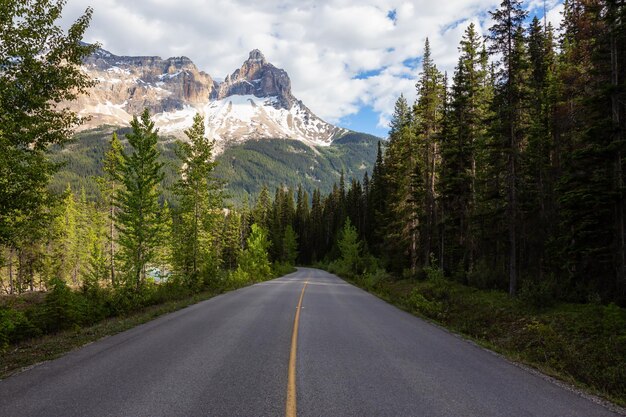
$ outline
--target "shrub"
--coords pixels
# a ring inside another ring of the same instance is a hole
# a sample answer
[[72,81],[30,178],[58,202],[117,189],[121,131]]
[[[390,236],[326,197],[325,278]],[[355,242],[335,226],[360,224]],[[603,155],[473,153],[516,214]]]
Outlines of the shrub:
[[414,288],[410,294],[407,300],[408,307],[428,317],[435,319],[441,319],[444,315],[444,306],[442,302],[432,300],[428,300],[418,289],[419,288]]
[[556,301],[556,280],[551,275],[542,280],[534,279],[525,279],[522,283],[521,287],[518,293],[520,300],[525,304],[538,308],[544,308],[553,306]]
[[10,343],[14,343],[25,339],[39,335],[41,332],[30,321],[26,315],[22,312],[11,309],[0,309],[0,352],[4,350]]
[[79,326],[82,320],[80,300],[72,290],[67,285],[64,280],[57,278],[53,278],[51,282],[51,291],[47,294],[42,308],[40,309],[38,317],[38,327],[48,333],[75,327]]

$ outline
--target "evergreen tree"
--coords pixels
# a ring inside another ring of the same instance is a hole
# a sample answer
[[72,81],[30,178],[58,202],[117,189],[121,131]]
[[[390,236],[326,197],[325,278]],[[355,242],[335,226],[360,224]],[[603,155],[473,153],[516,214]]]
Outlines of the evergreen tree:
[[120,175],[122,186],[116,194],[116,205],[119,211],[116,226],[118,233],[119,256],[123,266],[127,286],[139,289],[145,279],[147,265],[155,261],[161,229],[159,198],[159,186],[163,177],[162,168],[162,163],[158,161],[159,155],[157,148],[158,135],[147,108],[139,118],[134,117],[131,123],[131,132],[126,137],[131,147],[130,153],[124,152]]
[[448,270],[463,276],[472,270],[475,256],[474,234],[470,231],[476,203],[476,173],[477,165],[476,150],[485,134],[484,91],[487,74],[482,62],[484,57],[481,51],[482,44],[472,22],[467,28],[459,46],[460,54],[454,77],[451,97],[450,110],[447,116],[447,131],[441,144],[442,163],[441,176],[441,197],[445,218],[444,246],[449,260]]
[[419,232],[412,232],[411,259],[411,270],[415,273],[419,259],[416,247],[421,246],[422,252],[421,261],[424,266],[428,266],[432,255],[433,243],[436,239],[436,227],[437,172],[440,161],[439,148],[440,135],[443,127],[443,122],[445,89],[443,76],[434,63],[431,57],[429,42],[427,38],[422,63],[423,67],[421,76],[417,84],[418,100],[414,108],[414,121],[417,136],[415,149],[409,156],[409,162],[411,166],[411,178],[409,188],[415,217],[412,221],[414,230],[421,221],[421,227]]
[[405,98],[401,95],[396,102],[394,112],[390,124],[389,139],[384,161],[385,184],[387,185],[387,199],[388,207],[385,211],[386,230],[385,235],[385,257],[390,265],[400,272],[406,265],[405,259],[409,258],[409,265],[414,273],[418,262],[418,238],[419,234],[418,211],[416,195],[421,190],[416,172],[418,169],[416,143],[411,112]]
[[502,121],[502,129],[500,133],[506,141],[505,153],[508,159],[507,176],[507,203],[509,262],[509,294],[515,295],[517,287],[517,240],[518,202],[517,198],[518,164],[519,149],[523,134],[521,126],[522,95],[521,91],[524,61],[523,56],[524,34],[522,24],[527,15],[520,0],[503,0],[498,10],[490,13],[494,23],[490,30],[491,52],[501,55],[498,90],[502,97],[499,103],[499,116]]
[[245,249],[240,256],[238,268],[239,274],[245,275],[249,280],[256,281],[260,281],[265,279],[271,275],[271,268],[269,260],[268,251],[270,243],[267,237],[267,232],[261,227],[255,223],[251,227],[250,235],[248,236]]
[[287,225],[284,232],[283,241],[283,253],[282,260],[290,265],[295,265],[298,254],[298,236],[291,225]]
[[206,279],[216,267],[217,253],[215,246],[217,236],[213,235],[217,225],[217,217],[223,204],[219,184],[210,176],[216,165],[212,160],[213,156],[213,143],[205,137],[204,117],[196,114],[191,128],[185,131],[188,142],[179,142],[177,153],[182,162],[179,179],[174,188],[175,194],[179,197],[178,242],[175,252],[175,258],[178,272],[184,276],[191,283],[197,283],[200,278]]
[[116,242],[117,236],[115,224],[116,214],[116,210],[115,197],[120,187],[120,177],[122,170],[122,166],[124,162],[122,145],[116,133],[114,133],[109,144],[109,149],[105,154],[103,165],[104,174],[99,181],[102,196],[108,207],[108,255],[109,269],[111,285],[116,286],[115,274],[116,270],[115,266],[116,252]]

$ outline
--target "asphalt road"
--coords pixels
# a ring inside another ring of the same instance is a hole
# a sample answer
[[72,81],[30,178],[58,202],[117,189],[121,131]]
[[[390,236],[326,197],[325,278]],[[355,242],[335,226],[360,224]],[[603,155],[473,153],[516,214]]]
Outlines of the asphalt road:
[[120,334],[109,337],[0,382],[0,416],[84,417],[185,416],[285,416],[290,358],[296,311],[305,281],[306,287],[300,308],[295,365],[297,416],[385,416],[466,417],[513,416],[598,417],[618,415],[595,403],[515,365],[462,339],[410,315],[323,271],[302,268],[294,274],[225,294],[165,316]]

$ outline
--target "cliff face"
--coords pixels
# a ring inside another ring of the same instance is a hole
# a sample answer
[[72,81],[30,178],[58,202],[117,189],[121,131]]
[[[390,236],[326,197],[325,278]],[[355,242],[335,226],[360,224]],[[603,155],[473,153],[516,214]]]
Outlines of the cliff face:
[[278,97],[277,103],[281,108],[289,109],[295,100],[291,93],[291,83],[288,74],[283,70],[275,67],[266,61],[264,56],[260,51],[256,49],[250,52],[248,60],[245,61],[241,67],[228,76],[220,86],[217,95],[217,99],[223,99],[230,96],[237,95],[253,95],[260,98],[265,97]]
[[88,129],[104,124],[127,125],[134,114],[140,114],[145,107],[150,110],[162,132],[180,136],[183,130],[190,126],[194,114],[198,112],[205,115],[207,131],[218,141],[218,149],[230,143],[265,138],[290,138],[317,145],[326,145],[349,131],[324,122],[291,94],[291,83],[287,73],[268,62],[259,50],[251,51],[247,60],[221,83],[214,81],[211,76],[201,70],[187,57],[162,58],[153,56],[132,57],[115,55],[101,49],[84,61],[83,69],[98,83],[88,93],[69,105],[82,116],[90,118],[81,128]]

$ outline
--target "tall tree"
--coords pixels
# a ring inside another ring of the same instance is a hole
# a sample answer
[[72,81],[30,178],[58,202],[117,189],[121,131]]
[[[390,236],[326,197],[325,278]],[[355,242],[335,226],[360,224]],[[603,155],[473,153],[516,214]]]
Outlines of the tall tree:
[[460,54],[454,77],[451,98],[451,108],[448,115],[448,131],[444,136],[441,146],[442,161],[441,180],[441,197],[445,212],[445,230],[444,243],[449,259],[449,269],[456,274],[462,275],[472,270],[475,256],[474,236],[470,228],[476,204],[476,173],[477,165],[476,150],[485,134],[484,126],[486,121],[485,114],[484,91],[487,72],[483,64],[482,42],[472,22],[466,30],[459,47]]
[[498,10],[490,13],[494,23],[490,30],[489,39],[491,43],[490,52],[501,56],[498,75],[498,90],[502,97],[500,111],[502,122],[502,129],[501,134],[508,142],[505,150],[508,160],[507,185],[507,207],[509,247],[509,293],[515,296],[517,287],[517,226],[518,212],[517,189],[517,178],[518,156],[522,133],[521,128],[521,95],[520,88],[523,84],[522,80],[523,62],[521,51],[524,41],[523,22],[527,15],[520,0],[503,0]]
[[161,229],[160,208],[158,200],[160,195],[160,184],[163,178],[162,164],[159,160],[159,152],[157,148],[158,135],[147,109],[142,114],[140,118],[134,117],[131,123],[131,131],[126,137],[131,148],[130,153],[124,151],[120,178],[122,186],[116,194],[116,205],[119,211],[116,226],[118,230],[118,243],[120,247],[119,255],[124,267],[126,284],[131,287],[140,288],[145,279],[146,273],[146,266],[155,260],[156,250],[159,244],[159,238]]
[[73,130],[82,120],[77,115],[61,103],[73,100],[93,83],[81,69],[82,59],[93,52],[97,45],[84,45],[81,41],[93,13],[90,7],[65,33],[57,24],[66,1],[60,0],[7,0],[0,3],[0,130],[0,244],[13,245],[25,235],[21,231],[29,228],[28,222],[37,222],[50,202],[47,186],[57,167],[47,156],[51,144],[63,145],[71,137]]
[[103,165],[104,176],[100,180],[100,186],[102,195],[105,200],[108,207],[108,244],[109,270],[111,283],[114,287],[116,284],[115,276],[116,242],[117,237],[115,225],[116,213],[115,197],[120,186],[120,177],[122,170],[122,166],[124,162],[122,145],[118,138],[117,134],[113,133],[109,146],[109,150],[105,154]]
[[[443,75],[437,68],[432,59],[429,42],[427,38],[422,63],[423,67],[421,75],[417,83],[418,100],[414,108],[414,112],[416,135],[416,148],[410,156],[410,162],[413,166],[412,171],[413,180],[410,186],[412,198],[421,209],[418,216],[422,218],[419,244],[422,250],[421,260],[424,266],[428,266],[432,255],[433,243],[436,233],[436,221],[437,175],[440,158],[439,142],[443,124],[445,88]],[[412,266],[413,270],[417,261],[417,256],[413,256]]]
[[182,163],[180,171],[180,177],[174,188],[174,192],[179,198],[178,246],[176,250],[176,258],[179,272],[192,282],[196,282],[201,272],[205,277],[215,265],[216,253],[212,248],[215,242],[213,234],[217,227],[217,215],[221,216],[222,201],[219,183],[211,175],[217,163],[213,161],[213,143],[205,135],[204,118],[198,113],[194,118],[192,127],[185,131],[188,141],[179,143],[177,153]]

